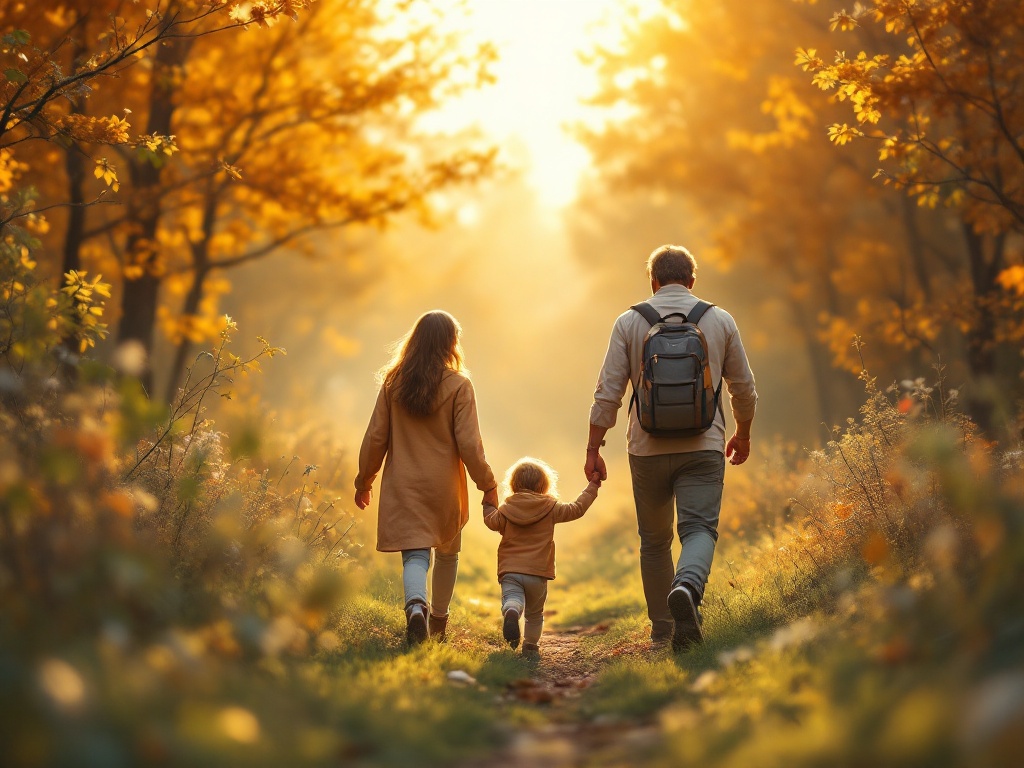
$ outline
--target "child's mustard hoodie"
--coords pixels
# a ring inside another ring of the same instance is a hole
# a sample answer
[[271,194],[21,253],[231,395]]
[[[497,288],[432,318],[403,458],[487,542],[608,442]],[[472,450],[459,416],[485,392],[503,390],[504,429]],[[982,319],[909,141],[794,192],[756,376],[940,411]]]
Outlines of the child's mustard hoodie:
[[563,503],[549,495],[526,491],[514,493],[499,507],[484,505],[484,521],[487,527],[503,534],[498,550],[498,581],[507,573],[517,573],[540,576],[550,579],[555,579],[555,547],[553,539],[555,524],[572,521],[581,518],[596,498],[599,485],[592,481],[573,503]]

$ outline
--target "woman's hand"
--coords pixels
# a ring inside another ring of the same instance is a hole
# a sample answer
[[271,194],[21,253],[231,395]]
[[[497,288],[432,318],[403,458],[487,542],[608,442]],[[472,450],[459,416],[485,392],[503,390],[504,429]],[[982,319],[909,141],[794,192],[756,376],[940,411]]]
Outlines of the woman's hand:
[[360,510],[366,509],[369,505],[371,500],[372,494],[372,490],[356,490],[354,498],[355,503]]

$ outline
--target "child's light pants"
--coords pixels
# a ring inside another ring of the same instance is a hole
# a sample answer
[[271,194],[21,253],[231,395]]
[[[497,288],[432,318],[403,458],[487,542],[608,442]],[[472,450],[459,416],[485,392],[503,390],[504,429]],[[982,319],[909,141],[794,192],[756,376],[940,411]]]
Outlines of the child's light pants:
[[[428,605],[431,615],[439,617],[447,616],[457,577],[459,556],[457,547],[455,553],[444,553],[441,547],[433,550],[427,548],[407,550],[402,550],[404,595],[407,606],[411,600],[418,600]],[[427,576],[433,552],[434,560],[429,603],[427,595]]]
[[548,579],[540,576],[514,573],[507,573],[501,578],[502,600],[502,614],[513,608],[521,616],[525,615],[524,638],[525,643],[537,644],[542,634],[544,621],[543,612],[547,594]]

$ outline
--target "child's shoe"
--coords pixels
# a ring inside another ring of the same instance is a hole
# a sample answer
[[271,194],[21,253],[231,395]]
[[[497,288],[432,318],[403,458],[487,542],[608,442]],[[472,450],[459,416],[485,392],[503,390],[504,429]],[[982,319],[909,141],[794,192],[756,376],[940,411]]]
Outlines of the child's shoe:
[[428,620],[429,636],[441,642],[446,642],[446,628],[448,620],[448,615],[442,616],[436,616],[431,613]]
[[535,658],[539,658],[539,645],[535,643],[524,642],[522,649],[522,654],[524,657]]
[[668,598],[668,606],[674,621],[674,628],[671,643],[674,651],[685,651],[703,642],[703,637],[700,618],[695,601],[689,587],[682,584],[670,590]]
[[508,642],[512,649],[517,649],[521,638],[519,621],[520,617],[519,612],[511,608],[504,612],[503,633],[503,638]]
[[406,605],[405,610],[407,621],[406,635],[408,644],[414,646],[421,644],[428,638],[427,607],[423,601],[417,600],[410,600]]

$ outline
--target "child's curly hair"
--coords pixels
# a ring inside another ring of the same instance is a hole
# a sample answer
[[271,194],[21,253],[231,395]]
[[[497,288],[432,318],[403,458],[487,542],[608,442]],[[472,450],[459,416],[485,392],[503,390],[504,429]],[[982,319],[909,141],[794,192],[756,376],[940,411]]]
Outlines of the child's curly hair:
[[532,457],[523,457],[517,461],[508,469],[503,482],[507,497],[513,493],[528,491],[553,496],[557,496],[557,483],[558,475],[546,462]]

